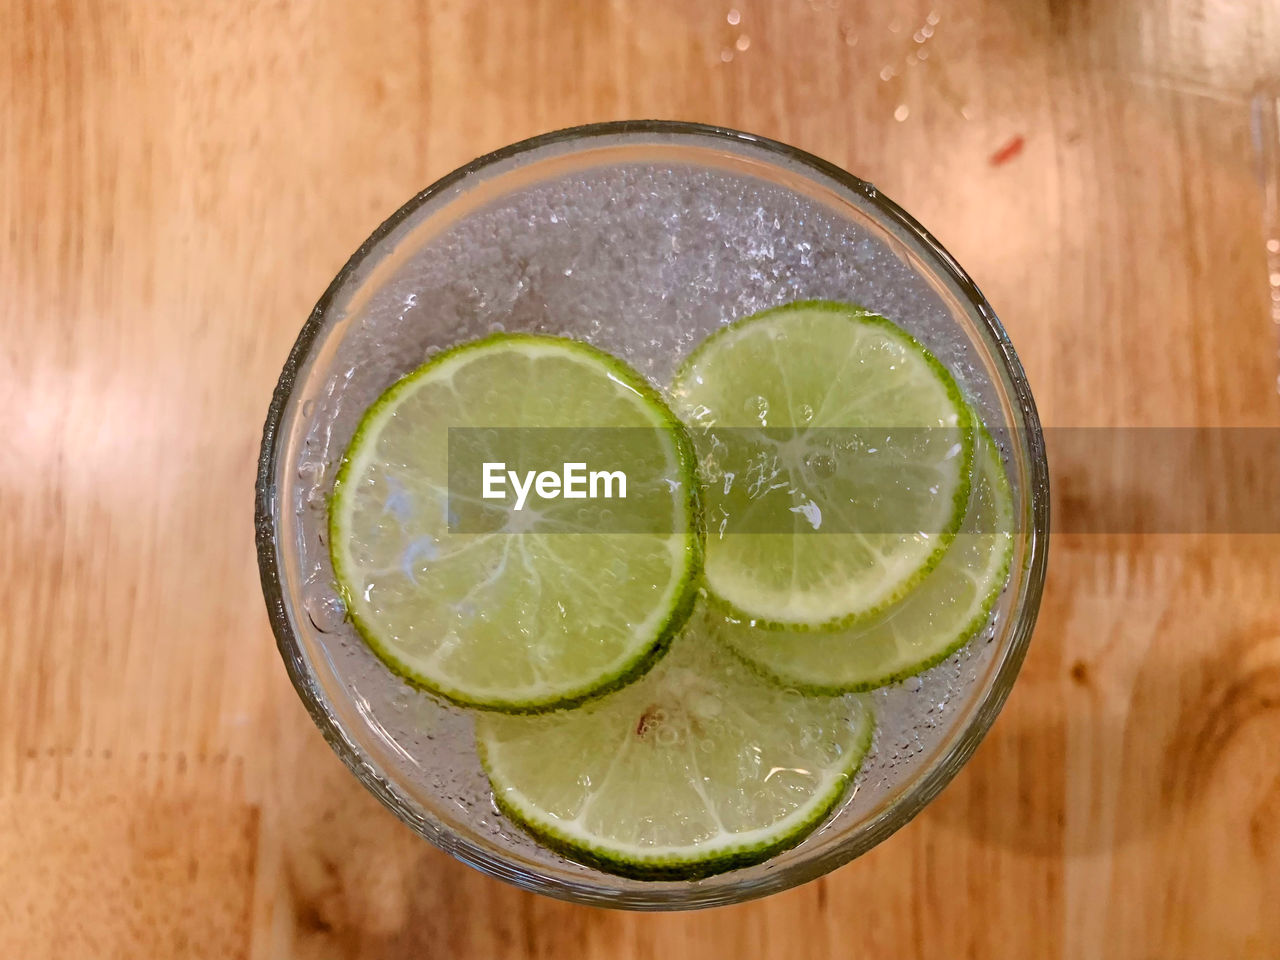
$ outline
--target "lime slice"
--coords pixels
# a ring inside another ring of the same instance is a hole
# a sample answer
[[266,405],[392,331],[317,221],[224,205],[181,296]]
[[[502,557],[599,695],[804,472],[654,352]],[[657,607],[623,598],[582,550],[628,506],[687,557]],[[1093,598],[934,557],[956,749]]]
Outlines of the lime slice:
[[[648,384],[624,363],[584,344],[559,338],[501,334],[442,353],[391,387],[363,416],[337,478],[330,508],[331,559],[349,615],[371,648],[400,676],[461,704],[507,711],[531,711],[565,706],[632,680],[652,664],[692,609],[701,548],[696,521],[692,447],[682,427]],[[500,501],[482,499],[480,461],[505,449],[530,469],[562,470],[562,457],[625,472],[630,483],[624,500],[529,499],[517,511],[513,492]],[[628,513],[629,526],[609,528],[605,503]],[[455,473],[459,462],[476,466],[464,478]]]
[[681,366],[672,393],[698,447],[707,532],[705,582],[714,599],[737,616],[781,629],[836,629],[885,610],[918,584],[940,560],[961,521],[969,495],[973,443],[971,416],[952,377],[916,340],[884,318],[852,305],[810,300],[768,310],[726,328],[704,341]]
[[807,697],[782,689],[761,678],[706,635],[702,614],[696,613],[667,656],[643,680],[575,710],[525,717],[485,714],[477,720],[477,743],[499,807],[540,841],[570,857],[611,872],[643,879],[690,879],[760,862],[805,837],[837,805],[869,746],[874,721],[866,707],[853,697]]
[[993,440],[983,430],[973,499],[961,529],[940,564],[910,595],[883,614],[856,627],[830,634],[801,634],[760,629],[744,622],[724,617],[715,635],[751,664],[776,681],[810,693],[831,694],[873,689],[918,673],[938,663],[972,639],[986,624],[1006,581],[1013,547],[1011,494],[1008,479]]

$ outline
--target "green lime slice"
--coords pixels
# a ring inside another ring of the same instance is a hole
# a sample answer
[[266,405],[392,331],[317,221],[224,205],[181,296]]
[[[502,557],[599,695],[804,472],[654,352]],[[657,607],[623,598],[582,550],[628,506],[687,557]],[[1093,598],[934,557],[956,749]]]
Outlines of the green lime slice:
[[998,450],[983,430],[973,499],[961,528],[939,566],[904,600],[870,621],[837,633],[811,634],[765,630],[731,618],[723,618],[715,631],[717,637],[752,665],[777,682],[811,693],[831,695],[880,687],[918,673],[938,663],[971,640],[984,627],[1007,580],[1013,547],[1011,490]]
[[478,717],[476,731],[479,752],[500,809],[543,843],[572,858],[614,873],[642,879],[691,879],[757,863],[797,843],[822,822],[840,800],[870,744],[873,722],[870,711],[855,697],[806,697],[766,681],[706,635],[702,614],[697,611],[666,657],[641,681],[577,709],[527,717],[488,714]]
[[[505,711],[533,711],[566,706],[630,681],[652,665],[692,609],[701,548],[696,519],[693,449],[683,428],[653,389],[624,363],[583,343],[552,337],[500,334],[444,352],[392,386],[363,416],[339,473],[330,506],[331,559],[352,622],[381,660],[403,677],[460,704]],[[514,493],[503,486],[504,500],[482,499],[480,465],[488,450],[506,451],[531,469],[563,470],[562,458],[630,473],[625,499],[529,499],[516,511]],[[626,512],[630,527],[604,523],[611,510]],[[460,480],[458,462],[476,467]]]
[[693,352],[676,375],[672,393],[697,445],[707,533],[704,581],[713,598],[735,615],[778,629],[836,629],[885,610],[915,587],[938,564],[962,519],[969,495],[973,448],[972,418],[951,375],[916,340],[886,319],[855,306],[824,301],[806,301],[764,311],[717,332]]

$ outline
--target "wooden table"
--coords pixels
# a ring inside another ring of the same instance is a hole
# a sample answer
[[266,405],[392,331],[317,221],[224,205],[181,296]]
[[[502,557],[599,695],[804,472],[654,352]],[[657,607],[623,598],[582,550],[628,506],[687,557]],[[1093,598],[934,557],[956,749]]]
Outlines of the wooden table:
[[[257,582],[249,506],[262,420],[279,368],[310,306],[355,245],[408,195],[476,154],[539,131],[603,118],[662,117],[716,122],[792,141],[874,181],[929,225],[980,281],[1019,347],[1049,426],[1280,425],[1276,348],[1246,93],[1280,68],[1280,7],[1272,0],[943,0],[889,4],[823,0],[338,3],[0,0],[0,584],[0,954],[6,957],[417,957],[1120,958],[1190,960],[1280,957],[1280,537],[1211,535],[1065,535],[1055,538],[1040,626],[1012,700],[970,765],[924,814],[873,853],[820,881],[762,902],[696,914],[644,916],[578,908],[518,892],[450,860],[399,825],[340,767],[296,700],[274,649]],[[1053,464],[1060,490],[1090,466],[1078,459]]]

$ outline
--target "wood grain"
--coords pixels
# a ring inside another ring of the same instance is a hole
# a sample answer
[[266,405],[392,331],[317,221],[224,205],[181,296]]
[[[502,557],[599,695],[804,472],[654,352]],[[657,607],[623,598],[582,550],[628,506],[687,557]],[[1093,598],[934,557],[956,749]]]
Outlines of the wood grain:
[[[1055,539],[1041,625],[1011,702],[967,769],[921,817],[871,854],[818,882],[759,903],[688,915],[638,916],[559,905],[492,882],[413,838],[344,772],[297,703],[274,651],[257,583],[249,520],[253,470],[268,396],[303,317],[346,256],[404,198],[470,157],[535,132],[585,121],[642,116],[710,121],[778,136],[870,178],[929,225],[980,281],[1020,349],[1048,425],[1280,425],[1261,218],[1244,95],[1280,67],[1280,10],[1271,0],[972,0],[860,5],[842,0],[581,2],[153,3],[0,0],[0,584],[0,954],[18,957],[495,958],[759,956],[774,958],[1276,958],[1280,942],[1280,537],[1068,535]],[[1053,465],[1060,479],[1090,466],[1070,459]]]

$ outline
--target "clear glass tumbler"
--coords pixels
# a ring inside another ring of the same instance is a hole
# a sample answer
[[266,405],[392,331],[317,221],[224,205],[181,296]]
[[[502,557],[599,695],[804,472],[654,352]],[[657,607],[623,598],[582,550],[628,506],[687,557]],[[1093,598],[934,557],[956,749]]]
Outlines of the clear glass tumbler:
[[[319,299],[284,365],[266,420],[256,490],[256,535],[261,577],[272,626],[292,683],[328,742],[364,785],[419,834],[468,864],[524,888],[578,902],[635,909],[677,909],[745,901],[810,880],[864,853],[910,820],[955,776],[991,725],[1011,688],[1032,635],[1046,571],[1049,498],[1045,447],[1028,382],[1006,333],[973,281],[919,223],[867,183],[794,147],[732,130],[675,122],[619,122],[558,131],[505,147],[454,171],[407,202],[362,244]],[[817,297],[859,302],[901,323],[948,366],[1000,442],[1013,487],[1016,529],[1012,574],[990,623],[965,649],[916,679],[870,694],[879,723],[876,741],[848,797],[826,822],[803,842],[762,864],[690,882],[629,880],[569,861],[539,846],[496,810],[475,756],[470,713],[412,689],[388,672],[346,623],[327,555],[325,514],[337,466],[363,410],[391,383],[436,350],[501,328],[577,336],[622,356],[659,386],[683,354],[719,325],[775,303]],[[709,243],[738,252],[728,259],[707,254]]]

